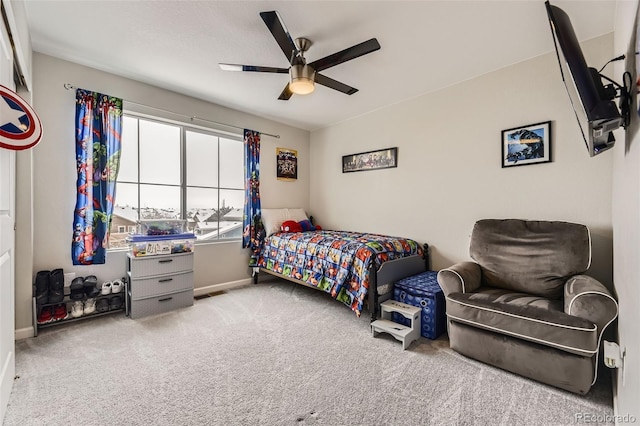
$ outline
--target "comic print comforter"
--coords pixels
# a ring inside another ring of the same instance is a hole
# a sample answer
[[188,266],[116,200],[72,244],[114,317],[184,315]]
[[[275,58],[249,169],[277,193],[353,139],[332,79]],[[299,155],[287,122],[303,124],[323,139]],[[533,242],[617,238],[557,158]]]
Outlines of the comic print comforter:
[[285,276],[296,279],[329,293],[334,298],[349,306],[359,317],[369,288],[369,267],[373,261],[376,269],[385,261],[412,255],[422,254],[422,250],[416,241],[408,239],[375,234],[325,230],[295,233],[276,233],[266,239],[258,261],[258,266]]

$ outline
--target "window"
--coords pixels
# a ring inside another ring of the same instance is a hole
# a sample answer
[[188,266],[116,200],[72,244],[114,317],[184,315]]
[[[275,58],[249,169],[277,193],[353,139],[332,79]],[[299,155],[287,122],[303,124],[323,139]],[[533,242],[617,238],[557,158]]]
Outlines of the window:
[[195,233],[198,240],[215,241],[241,238],[244,200],[244,149],[241,137],[220,134],[206,129],[159,120],[140,117],[127,113],[123,118],[122,152],[116,187],[116,196],[111,229],[110,248],[125,247],[127,242],[114,233],[115,223],[127,223],[129,231],[135,228],[135,222],[141,219],[186,219],[189,231]]

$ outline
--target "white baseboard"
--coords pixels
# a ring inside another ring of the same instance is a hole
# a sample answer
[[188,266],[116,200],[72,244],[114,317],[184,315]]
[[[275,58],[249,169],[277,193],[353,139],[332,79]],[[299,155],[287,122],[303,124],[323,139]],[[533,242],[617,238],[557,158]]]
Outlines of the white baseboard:
[[33,326],[32,326],[24,328],[18,329],[15,330],[15,340],[21,340],[34,337],[34,330]]
[[199,287],[194,289],[194,296],[198,296],[210,293],[222,291],[231,289],[243,286],[252,283],[252,278],[246,278],[246,279],[211,285],[203,287]]

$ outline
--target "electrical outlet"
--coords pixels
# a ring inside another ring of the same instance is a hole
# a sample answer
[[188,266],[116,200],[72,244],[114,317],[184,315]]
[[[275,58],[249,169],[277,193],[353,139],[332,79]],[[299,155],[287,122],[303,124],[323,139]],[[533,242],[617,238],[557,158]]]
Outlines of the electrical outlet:
[[622,366],[622,357],[621,353],[620,348],[616,342],[610,342],[605,340],[603,343],[604,347],[604,361],[605,365],[609,368],[618,368]]

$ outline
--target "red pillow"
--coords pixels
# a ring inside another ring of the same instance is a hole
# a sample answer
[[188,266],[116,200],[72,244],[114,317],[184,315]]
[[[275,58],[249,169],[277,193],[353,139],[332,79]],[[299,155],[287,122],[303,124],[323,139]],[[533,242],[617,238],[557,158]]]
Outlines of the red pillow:
[[302,228],[298,222],[289,220],[282,223],[281,227],[281,231],[284,232],[301,232]]

